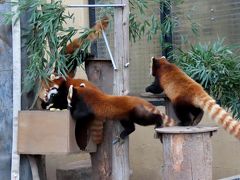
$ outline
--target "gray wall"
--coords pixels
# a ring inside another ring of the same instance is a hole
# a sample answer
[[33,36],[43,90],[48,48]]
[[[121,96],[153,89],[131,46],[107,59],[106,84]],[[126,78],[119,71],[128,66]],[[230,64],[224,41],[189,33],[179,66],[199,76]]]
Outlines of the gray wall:
[[[11,31],[12,33],[11,25],[5,25],[3,22],[3,18],[4,17],[0,16],[0,95],[1,93],[0,100],[0,180],[7,180],[11,178],[11,163],[12,141],[12,136],[13,104],[13,76],[12,78],[13,73],[12,46],[12,36]],[[20,179],[27,180],[32,179],[29,164],[26,156],[21,156]],[[0,12],[7,12],[11,9],[8,3],[0,4]]]
[[[0,100],[0,179],[10,179],[11,163],[11,158],[12,138],[12,106],[13,108],[12,99],[12,47],[11,30],[11,26],[3,25],[2,18],[0,15],[0,95],[1,93]],[[0,4],[0,12],[4,12],[9,11],[10,7],[5,4]]]

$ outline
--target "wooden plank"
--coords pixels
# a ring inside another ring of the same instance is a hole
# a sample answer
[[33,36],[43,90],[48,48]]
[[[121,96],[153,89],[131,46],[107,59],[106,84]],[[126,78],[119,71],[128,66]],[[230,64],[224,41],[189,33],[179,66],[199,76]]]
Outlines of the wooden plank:
[[[129,58],[129,0],[116,0],[113,2],[117,3],[126,4],[125,8],[116,8],[114,12],[114,59],[118,70],[114,72],[113,95],[124,95],[128,94],[129,90],[129,74],[128,70]],[[130,175],[129,158],[129,150],[128,145],[129,143],[127,138],[124,144],[117,144],[113,145],[112,164],[112,179],[117,180],[128,180]],[[113,138],[116,138],[121,132],[122,128],[118,122],[114,122],[113,129]]]

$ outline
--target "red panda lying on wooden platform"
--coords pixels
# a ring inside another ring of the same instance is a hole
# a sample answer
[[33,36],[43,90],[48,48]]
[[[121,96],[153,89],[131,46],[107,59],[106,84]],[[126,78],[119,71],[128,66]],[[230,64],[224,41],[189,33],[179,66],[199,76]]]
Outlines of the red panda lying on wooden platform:
[[103,123],[107,120],[119,120],[122,125],[124,129],[120,135],[119,140],[123,139],[135,130],[135,126],[134,123],[144,126],[151,125],[156,125],[157,127],[164,126],[171,126],[175,125],[175,121],[171,119],[166,115],[162,113],[154,106],[150,103],[141,98],[130,96],[114,96],[106,94],[90,82],[85,80],[68,78],[66,80],[62,77],[57,77],[52,74],[52,81],[51,88],[47,95],[46,100],[47,103],[51,104],[52,107],[58,107],[65,108],[69,105],[70,112],[72,117],[78,124],[86,129],[90,126],[90,132],[93,140],[96,144],[100,144],[102,142],[103,134]]
[[215,121],[231,134],[233,134],[236,138],[240,139],[240,122],[236,121],[233,117],[216,103],[215,100],[206,93],[201,85],[196,82],[192,79],[175,65],[168,62],[165,57],[158,58],[152,57],[152,74],[155,78],[154,83],[150,86],[146,88],[146,92],[160,92],[164,91],[166,95],[171,101],[174,107],[176,114],[180,120],[180,125],[186,126],[189,125],[195,125],[199,123],[202,117],[203,111],[209,115],[211,119]]
[[[93,141],[97,144],[99,144],[102,142],[103,134],[103,123],[107,120],[119,120],[124,129],[120,135],[119,140],[123,139],[135,130],[135,126],[134,123],[144,126],[151,125],[156,125],[156,127],[167,126],[171,126],[175,125],[175,121],[159,111],[155,106],[141,98],[130,96],[117,96],[109,95],[103,92],[97,88],[88,87],[88,85],[82,84],[79,86],[70,86],[69,91],[68,97],[68,102],[70,109],[71,114],[73,118],[77,121],[82,121],[87,119],[87,121],[91,121],[90,131],[91,131]],[[81,108],[83,102],[87,107],[91,109],[85,113]],[[94,116],[92,119],[86,118],[90,110]]]

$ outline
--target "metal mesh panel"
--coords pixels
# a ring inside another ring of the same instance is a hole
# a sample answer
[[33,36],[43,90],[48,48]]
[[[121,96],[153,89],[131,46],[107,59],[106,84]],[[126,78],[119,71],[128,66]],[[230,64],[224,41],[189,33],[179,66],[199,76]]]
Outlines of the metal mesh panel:
[[[152,79],[152,78],[149,74],[149,68],[150,60],[152,56],[159,55],[161,54],[161,50],[159,40],[159,35],[156,35],[151,42],[147,42],[147,40],[144,36],[141,40],[139,40],[134,43],[130,43],[129,51],[130,53],[130,64],[129,68],[130,87],[130,91],[136,93],[143,92],[145,91],[145,87],[149,85],[151,83]],[[105,44],[102,38],[100,41],[99,39],[97,43],[98,53],[98,57],[110,58],[109,57]],[[113,28],[110,28],[107,33],[108,39],[110,42],[111,49],[113,54]],[[153,9],[157,10],[156,9],[156,7],[159,7],[159,4],[152,1],[151,2],[149,1],[150,4],[149,9],[146,13],[150,15],[153,13]],[[98,11],[96,14],[99,15]]]
[[188,39],[191,43],[195,43],[196,39],[192,38],[194,37],[190,31],[191,28],[190,23],[187,22],[185,15],[192,11],[191,16],[192,20],[200,24],[200,37],[197,39],[202,42],[206,42],[215,40],[219,37],[220,38],[225,38],[226,43],[231,44],[235,44],[240,42],[240,34],[239,30],[240,26],[240,0],[203,0],[199,1],[191,0],[185,0],[183,4],[177,8],[175,7],[172,12],[178,16],[179,26],[174,29],[173,34],[173,42],[179,46],[184,44],[181,44],[181,35],[187,36],[190,39]]

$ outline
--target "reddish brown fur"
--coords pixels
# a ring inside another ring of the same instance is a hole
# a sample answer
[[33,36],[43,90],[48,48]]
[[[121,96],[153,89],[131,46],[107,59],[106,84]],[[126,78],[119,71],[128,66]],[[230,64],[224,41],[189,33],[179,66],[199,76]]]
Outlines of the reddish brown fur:
[[[73,87],[77,90],[77,92],[92,109],[95,115],[96,119],[94,119],[90,126],[90,130],[92,131],[92,138],[94,142],[98,144],[102,142],[103,132],[103,124],[105,120],[114,120],[129,119],[129,117],[131,110],[138,106],[142,106],[149,112],[156,112],[153,114],[160,114],[163,119],[163,126],[167,126],[171,125],[171,126],[175,124],[175,121],[169,118],[169,117],[162,113],[154,106],[150,103],[141,98],[130,96],[115,96],[106,94],[97,88],[93,88],[87,85],[85,86],[87,87],[81,87],[77,86]],[[99,137],[99,134],[101,134],[101,137]],[[97,123],[97,121],[102,123]]]
[[[97,39],[101,34],[102,30],[106,30],[108,26],[109,22],[109,18],[107,17],[103,17],[100,21],[96,23],[97,24],[90,29],[93,30],[86,38],[88,40],[93,41]],[[83,41],[82,39],[77,38],[72,41],[72,42],[68,44],[66,48],[66,52],[67,54],[71,54],[82,45]]]
[[[100,37],[100,33],[103,31],[101,30],[106,30],[108,26],[109,22],[109,18],[106,16],[99,21],[90,29],[94,30],[85,38],[88,40],[93,41]],[[66,54],[73,54],[76,49],[80,48],[84,40],[77,38],[75,39],[67,45],[66,50]],[[51,86],[51,82],[50,81],[50,85],[45,83],[46,82],[42,82],[42,86],[40,90],[39,91],[39,95],[38,95],[40,99],[44,99],[44,95],[48,89],[49,86]],[[74,77],[76,72],[75,71],[76,67],[75,67],[66,75],[70,78],[72,78]],[[55,82],[57,83],[58,81],[56,80]]]
[[152,75],[158,79],[160,87],[159,88],[163,89],[165,93],[174,105],[180,105],[180,108],[185,106],[188,107],[192,106],[193,107],[200,108],[206,112],[207,112],[210,117],[214,120],[221,125],[228,131],[231,133],[234,133],[235,137],[240,138],[240,129],[238,128],[240,123],[235,120],[222,108],[216,104],[215,100],[206,93],[201,85],[196,82],[187,75],[175,65],[168,62],[164,57],[159,58],[153,58]]

